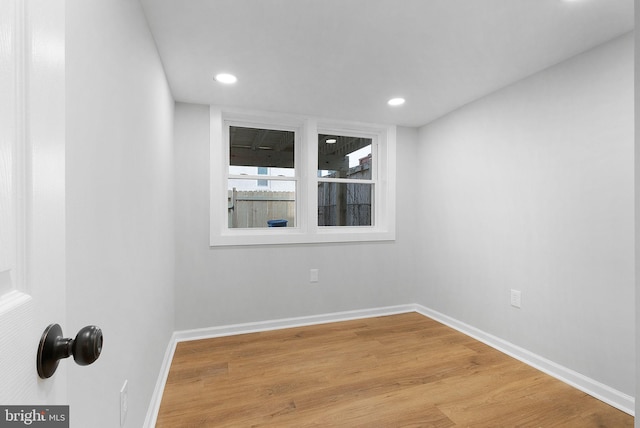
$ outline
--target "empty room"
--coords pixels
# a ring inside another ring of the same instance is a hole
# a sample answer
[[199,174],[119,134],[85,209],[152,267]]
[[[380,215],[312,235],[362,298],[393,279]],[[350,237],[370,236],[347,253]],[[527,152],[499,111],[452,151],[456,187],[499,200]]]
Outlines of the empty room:
[[[59,407],[71,427],[285,427],[522,426],[613,427],[634,426],[636,380],[636,259],[635,66],[634,1],[626,0],[9,0],[2,3],[0,48],[3,125],[0,143],[0,407],[0,420]],[[96,351],[90,362],[79,353],[89,330],[95,335]],[[47,362],[47,348],[66,345]]]

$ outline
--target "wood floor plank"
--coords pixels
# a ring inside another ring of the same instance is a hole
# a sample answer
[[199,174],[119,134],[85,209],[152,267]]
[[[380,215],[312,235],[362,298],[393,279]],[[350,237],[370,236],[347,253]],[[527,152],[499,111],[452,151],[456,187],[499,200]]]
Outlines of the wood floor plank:
[[175,352],[159,412],[156,426],[161,428],[206,427],[446,427],[460,426],[489,427],[633,427],[632,417],[494,349],[452,329],[416,313],[397,315],[178,343]]

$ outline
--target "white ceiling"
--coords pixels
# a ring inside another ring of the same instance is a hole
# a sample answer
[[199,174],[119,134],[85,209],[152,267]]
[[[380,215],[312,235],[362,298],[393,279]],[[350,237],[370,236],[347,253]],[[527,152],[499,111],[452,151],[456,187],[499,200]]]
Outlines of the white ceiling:
[[[634,25],[633,0],[236,0],[141,0],[161,56],[173,95],[179,101],[290,113],[308,114],[331,118],[420,126],[486,94],[632,30]],[[234,86],[223,86],[213,80],[213,75],[221,71],[233,73],[240,79]],[[406,105],[390,108],[385,101],[394,96],[406,97]]]

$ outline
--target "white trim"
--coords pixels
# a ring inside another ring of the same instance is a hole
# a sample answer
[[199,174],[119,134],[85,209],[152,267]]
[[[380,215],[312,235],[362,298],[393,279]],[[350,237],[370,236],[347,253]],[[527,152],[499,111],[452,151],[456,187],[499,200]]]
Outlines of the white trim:
[[271,320],[179,331],[174,332],[170,340],[146,417],[144,427],[151,428],[155,426],[163,392],[177,344],[180,342],[275,330],[390,315],[415,312],[452,328],[549,375],[606,403],[634,417],[635,399],[630,396],[547,359],[453,318],[419,304],[407,304],[387,307],[340,312],[300,317]]
[[275,330],[344,321],[405,313],[415,311],[414,305],[400,305],[380,308],[357,310],[292,318],[263,321],[198,329],[180,331],[175,334],[177,342],[211,338]]
[[421,305],[415,305],[416,312],[435,320],[490,346],[495,349],[545,373],[614,407],[630,415],[635,416],[635,398],[570,369],[488,333],[453,318]]
[[176,333],[174,332],[171,337],[165,353],[164,357],[150,402],[145,419],[143,427],[150,428],[155,427],[166,383],[177,344]]

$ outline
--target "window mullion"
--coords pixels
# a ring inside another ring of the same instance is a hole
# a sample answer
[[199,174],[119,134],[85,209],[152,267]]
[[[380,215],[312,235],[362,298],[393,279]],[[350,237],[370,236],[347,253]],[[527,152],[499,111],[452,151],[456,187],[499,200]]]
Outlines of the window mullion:
[[330,178],[318,177],[317,180],[319,182],[337,183],[356,184],[375,184],[377,180],[371,179],[359,179],[337,178]]
[[318,121],[310,117],[306,122],[303,145],[304,145],[305,155],[304,163],[305,167],[304,173],[306,181],[306,190],[305,194],[306,200],[304,217],[307,224],[307,229],[310,234],[316,234],[318,230],[317,219],[318,206],[317,203],[317,191],[318,185],[317,174],[318,156],[316,142],[318,131]]
[[276,176],[263,175],[245,174],[230,174],[226,177],[229,179],[238,179],[255,180],[290,181],[296,181],[298,180],[296,176],[280,176],[282,175]]

